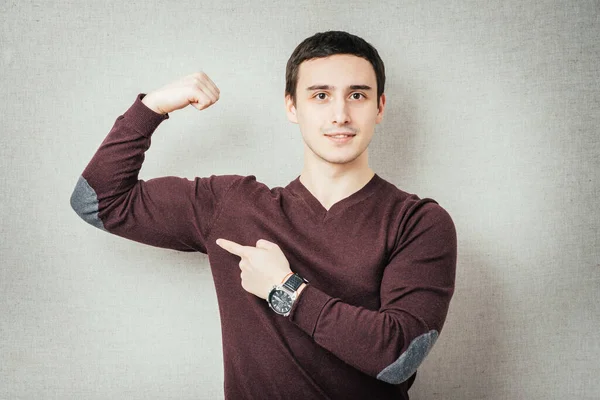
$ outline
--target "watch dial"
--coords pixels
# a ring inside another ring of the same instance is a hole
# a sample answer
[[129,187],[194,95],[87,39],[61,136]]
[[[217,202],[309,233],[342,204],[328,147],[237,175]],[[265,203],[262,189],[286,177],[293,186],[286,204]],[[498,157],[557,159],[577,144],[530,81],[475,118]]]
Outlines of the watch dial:
[[291,310],[292,300],[290,296],[284,291],[280,290],[274,290],[271,294],[270,299],[270,303],[275,310],[279,313],[284,314]]

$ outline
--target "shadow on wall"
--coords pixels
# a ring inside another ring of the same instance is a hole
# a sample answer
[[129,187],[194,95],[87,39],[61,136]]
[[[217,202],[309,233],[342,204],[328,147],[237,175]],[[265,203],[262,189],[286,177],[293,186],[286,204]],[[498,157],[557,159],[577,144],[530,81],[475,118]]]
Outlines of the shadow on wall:
[[[491,252],[483,253],[481,249],[498,249],[492,244],[488,244],[485,236],[475,237],[483,232],[468,225],[473,222],[463,221],[445,204],[456,225],[458,240],[458,255],[455,292],[451,301],[447,318],[439,338],[417,373],[417,377],[409,393],[413,400],[445,400],[484,399],[489,398],[489,393],[503,393],[502,386],[507,385],[505,377],[512,375],[507,341],[509,318],[506,311],[519,315],[519,306],[508,292],[503,277],[502,267],[493,265],[497,259]],[[430,197],[428,193],[420,193],[419,187],[428,186],[420,182],[420,149],[427,144],[426,132],[422,132],[427,124],[420,120],[426,116],[426,112],[420,108],[414,90],[400,77],[391,77],[386,87],[387,104],[383,120],[374,138],[378,147],[370,146],[370,165],[402,190],[424,197]],[[476,221],[480,217],[474,216],[468,221]],[[511,259],[510,255],[505,255],[504,260]],[[449,194],[448,198],[459,198]]]
[[440,338],[419,371],[411,395],[413,400],[438,399],[450,400],[475,399],[488,399],[491,392],[494,396],[503,395],[507,398],[520,398],[519,382],[507,382],[506,377],[516,374],[517,357],[513,354],[518,347],[510,348],[511,337],[517,340],[525,339],[527,332],[517,333],[511,323],[510,315],[524,315],[520,305],[514,300],[515,296],[507,292],[508,285],[504,282],[501,267],[495,266],[491,254],[482,254],[479,249],[483,247],[480,243],[471,241],[469,229],[460,227],[457,223],[457,231],[459,239],[458,260],[455,293],[450,305],[448,316]]
[[402,190],[410,192],[410,188],[403,187],[404,183],[410,182],[417,166],[416,160],[418,156],[416,146],[416,141],[420,131],[418,118],[419,112],[409,88],[401,82],[401,79],[388,75],[385,88],[386,106],[381,123],[375,126],[375,132],[369,147],[369,164],[372,169],[389,181],[395,184]]

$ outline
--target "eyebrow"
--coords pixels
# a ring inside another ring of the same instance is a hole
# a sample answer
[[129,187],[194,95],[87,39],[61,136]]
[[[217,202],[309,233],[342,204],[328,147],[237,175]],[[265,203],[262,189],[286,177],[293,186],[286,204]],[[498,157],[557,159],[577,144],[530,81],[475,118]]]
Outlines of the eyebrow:
[[[307,91],[318,90],[336,90],[335,86],[325,85],[313,85],[311,86],[306,88]],[[373,88],[367,85],[350,85],[347,89],[354,90],[365,90],[367,91],[372,89]]]

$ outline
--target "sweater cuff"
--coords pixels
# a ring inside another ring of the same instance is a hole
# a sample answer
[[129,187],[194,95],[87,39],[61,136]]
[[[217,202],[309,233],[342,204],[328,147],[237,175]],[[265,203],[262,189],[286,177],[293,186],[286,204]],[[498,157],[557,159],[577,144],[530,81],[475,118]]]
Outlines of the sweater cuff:
[[326,294],[311,284],[307,284],[301,293],[297,301],[293,305],[288,319],[312,337],[314,336],[318,320],[322,310],[328,301],[329,301],[333,298]]
[[123,115],[128,124],[129,125],[138,132],[147,137],[151,136],[161,122],[169,118],[169,114],[159,114],[149,108],[141,101],[146,95],[145,93],[139,93],[135,101]]

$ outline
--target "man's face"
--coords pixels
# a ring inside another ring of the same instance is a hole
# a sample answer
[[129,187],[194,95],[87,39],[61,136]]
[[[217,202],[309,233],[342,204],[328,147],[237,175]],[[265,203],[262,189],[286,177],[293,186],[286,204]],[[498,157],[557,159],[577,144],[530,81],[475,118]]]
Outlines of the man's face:
[[[377,90],[375,73],[371,64],[365,59],[352,55],[338,54],[332,56],[305,61],[300,66],[296,94],[296,108],[288,95],[285,100],[288,118],[291,122],[299,124],[305,144],[316,157],[333,164],[346,164],[355,160],[365,152],[373,136],[375,125],[382,120],[386,97],[382,93],[379,109],[377,105]],[[357,135],[341,144],[323,135],[336,132],[349,132]]]

